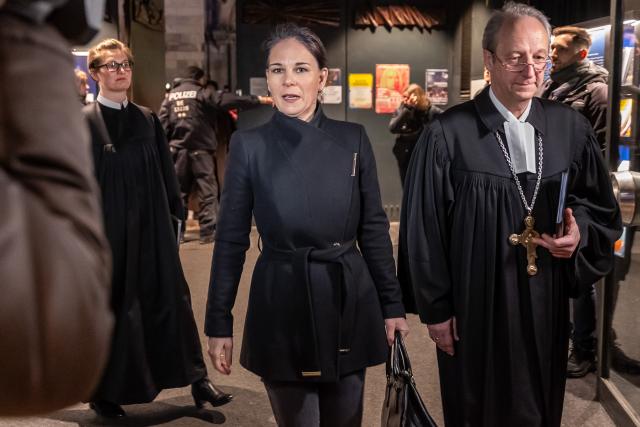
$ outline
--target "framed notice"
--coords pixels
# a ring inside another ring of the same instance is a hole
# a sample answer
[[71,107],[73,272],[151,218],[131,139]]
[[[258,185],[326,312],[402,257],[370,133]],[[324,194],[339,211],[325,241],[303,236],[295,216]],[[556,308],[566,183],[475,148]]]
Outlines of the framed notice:
[[268,96],[268,89],[267,82],[266,78],[262,77],[253,77],[249,79],[250,81],[250,94],[257,96]]
[[381,114],[389,114],[394,113],[401,103],[403,99],[403,93],[409,85],[409,78],[410,68],[408,64],[376,64],[376,113]]
[[373,86],[373,74],[364,74],[350,73],[348,81],[349,85],[349,107],[353,109],[371,109],[373,104],[372,101],[373,98],[372,94]]
[[425,85],[427,94],[433,105],[444,105],[448,104],[448,69],[426,69],[425,78],[426,82]]
[[338,104],[342,103],[342,91],[343,87],[342,82],[341,69],[337,68],[330,68],[328,76],[327,83],[324,87],[322,96],[324,104]]

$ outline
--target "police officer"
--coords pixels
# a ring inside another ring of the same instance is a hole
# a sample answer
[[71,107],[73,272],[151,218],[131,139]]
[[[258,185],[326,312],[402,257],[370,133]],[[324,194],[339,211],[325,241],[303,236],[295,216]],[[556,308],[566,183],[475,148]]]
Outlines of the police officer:
[[183,79],[177,79],[161,107],[159,118],[166,132],[173,158],[183,200],[186,207],[191,189],[195,188],[199,206],[198,217],[200,228],[200,243],[211,243],[214,238],[218,207],[218,190],[214,157],[217,144],[215,131],[211,117],[215,114],[217,108],[215,100],[204,87],[206,80],[202,69],[195,66],[189,66]]

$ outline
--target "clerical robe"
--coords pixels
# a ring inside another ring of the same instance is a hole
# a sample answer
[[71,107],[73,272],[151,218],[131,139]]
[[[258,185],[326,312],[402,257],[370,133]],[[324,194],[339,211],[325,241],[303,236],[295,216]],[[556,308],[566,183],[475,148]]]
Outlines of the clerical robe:
[[157,117],[144,107],[131,103],[123,110],[115,110],[97,102],[83,108],[91,131],[96,177],[101,190],[105,227],[113,257],[113,272],[111,304],[116,320],[110,357],[100,385],[92,397],[93,401],[104,400],[120,404],[146,403],[153,400],[162,389],[186,386],[207,375],[196,325],[191,307],[190,292],[183,273],[179,257],[176,234],[172,226],[171,217],[183,218],[184,213],[177,182],[163,130]]
[[[562,413],[569,333],[568,308],[569,297],[575,295],[607,273],[612,265],[612,248],[621,231],[620,213],[591,127],[584,117],[562,104],[534,98],[527,120],[543,140],[542,180],[533,212],[536,232],[554,234],[562,171],[570,171],[566,206],[572,209],[581,233],[580,243],[570,259],[555,259],[545,248],[537,247],[537,275],[527,275],[527,250],[522,246],[511,246],[509,235],[523,232],[526,210],[495,134],[499,132],[505,141],[503,118],[492,103],[486,88],[477,98],[450,109],[439,117],[424,131],[413,155],[406,180],[400,233],[399,272],[407,310],[417,312],[424,323],[435,324],[456,316],[459,341],[455,343],[455,356],[437,350],[446,426],[560,426]],[[532,199],[537,175],[526,172],[518,175],[528,203]]]

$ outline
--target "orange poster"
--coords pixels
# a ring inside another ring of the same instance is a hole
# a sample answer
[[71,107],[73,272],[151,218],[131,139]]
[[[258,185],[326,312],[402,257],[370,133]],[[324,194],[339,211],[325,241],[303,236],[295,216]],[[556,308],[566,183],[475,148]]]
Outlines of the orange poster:
[[393,113],[401,103],[403,99],[403,93],[409,84],[410,69],[408,64],[376,64],[376,94],[375,107],[376,113],[382,114]]

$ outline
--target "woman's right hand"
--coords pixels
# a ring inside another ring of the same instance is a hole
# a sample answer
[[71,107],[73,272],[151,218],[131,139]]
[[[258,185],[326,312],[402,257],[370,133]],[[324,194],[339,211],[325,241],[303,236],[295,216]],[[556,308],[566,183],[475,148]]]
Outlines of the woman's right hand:
[[208,342],[208,353],[213,365],[216,370],[225,375],[229,375],[231,372],[232,359],[233,343],[233,337],[227,337],[222,338],[214,337],[209,337]]

